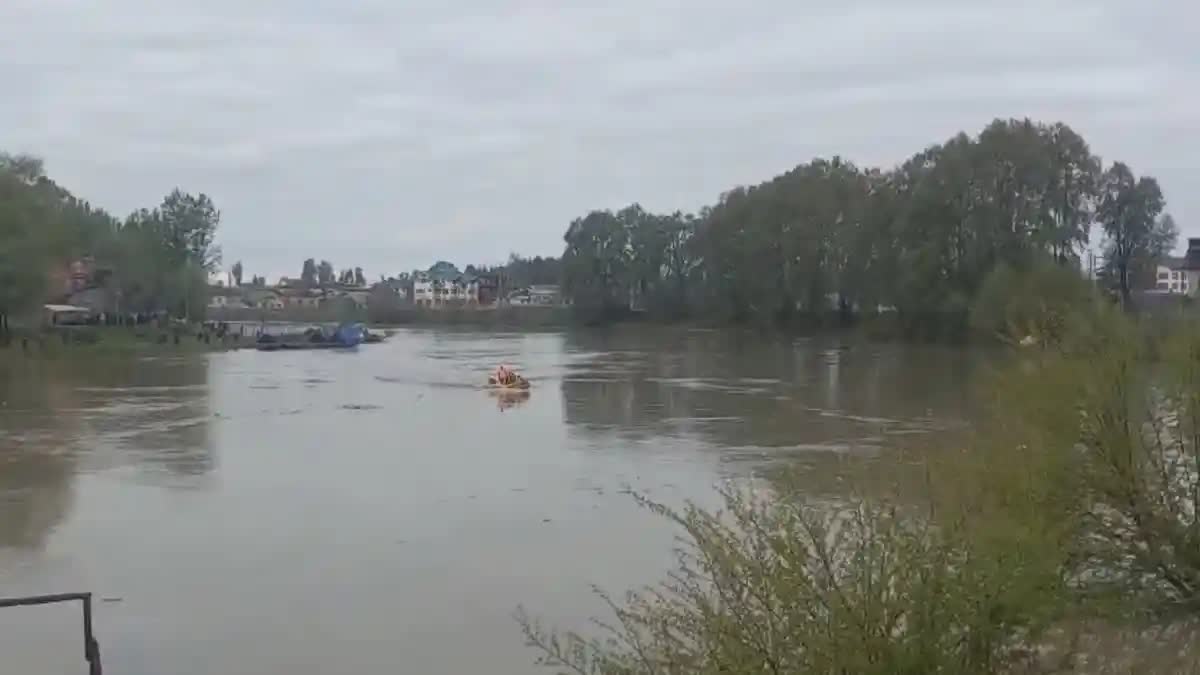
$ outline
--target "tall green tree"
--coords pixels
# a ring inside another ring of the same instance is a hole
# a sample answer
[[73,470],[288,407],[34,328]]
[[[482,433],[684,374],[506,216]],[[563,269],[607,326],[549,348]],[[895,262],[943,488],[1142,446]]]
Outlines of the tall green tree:
[[1156,180],[1150,177],[1137,177],[1126,164],[1117,161],[1104,173],[1100,186],[1100,198],[1097,217],[1106,236],[1105,249],[1105,263],[1110,272],[1115,287],[1124,302],[1129,302],[1132,286],[1132,279],[1140,265],[1148,265],[1155,259],[1169,252],[1174,246],[1178,233],[1171,218],[1159,219],[1166,202]]
[[220,213],[210,198],[202,193],[196,196],[175,189],[165,197],[159,208],[160,228],[167,254],[176,262],[189,264],[209,273],[221,262],[221,250],[215,244],[215,233],[220,220]]
[[32,311],[41,300],[47,279],[46,266],[49,262],[43,238],[42,226],[53,218],[50,204],[39,198],[32,186],[41,176],[41,165],[26,158],[0,155],[0,334],[7,335],[10,317],[23,315]]
[[[730,189],[694,216],[652,214],[636,204],[616,212],[596,211],[570,224],[562,260],[565,289],[578,308],[588,311],[622,303],[627,296],[640,295],[651,309],[661,313],[687,311],[734,321],[776,322],[837,311],[844,315],[897,310],[904,326],[966,328],[969,311],[991,271],[1001,264],[1022,275],[1049,259],[1066,267],[1078,267],[1093,222],[1121,223],[1118,250],[1112,259],[1147,260],[1162,250],[1171,228],[1158,219],[1150,181],[1118,200],[1106,186],[1119,184],[1112,171],[1105,173],[1084,139],[1067,125],[1012,119],[993,121],[974,137],[964,132],[921,150],[892,170],[861,168],[840,158],[811,160],[761,184]],[[1137,195],[1150,212],[1139,220],[1154,224],[1142,238],[1123,205]]]
[[317,285],[318,279],[318,270],[316,262],[313,258],[308,258],[303,263],[301,275],[301,282],[308,287],[313,287]]
[[219,262],[220,252],[214,241],[220,213],[207,195],[194,196],[175,189],[156,209],[139,209],[122,221],[78,198],[46,176],[39,158],[0,154],[0,314],[28,313],[49,299],[62,299],[70,289],[59,282],[71,262],[89,258],[96,273],[88,282],[103,285],[121,310],[190,312],[189,308],[203,308],[203,290],[207,274]]
[[242,285],[243,271],[243,267],[240,260],[233,265],[231,272],[235,283],[238,287]]
[[327,260],[322,260],[317,267],[317,280],[319,285],[324,286],[333,283],[335,276],[333,264]]
[[562,257],[563,278],[566,292],[574,299],[577,307],[584,311],[596,314],[605,314],[628,307],[631,287],[631,253],[630,234],[625,222],[638,207],[624,209],[622,218],[610,211],[595,211],[573,222],[565,235],[566,248]]

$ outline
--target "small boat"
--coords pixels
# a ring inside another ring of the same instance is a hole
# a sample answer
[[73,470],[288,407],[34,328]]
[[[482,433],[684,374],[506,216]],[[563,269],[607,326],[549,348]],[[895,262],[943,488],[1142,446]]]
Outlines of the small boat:
[[521,391],[530,389],[530,382],[524,377],[519,375],[515,375],[515,380],[510,383],[501,383],[493,376],[489,376],[488,381],[489,386],[502,390],[516,390]]

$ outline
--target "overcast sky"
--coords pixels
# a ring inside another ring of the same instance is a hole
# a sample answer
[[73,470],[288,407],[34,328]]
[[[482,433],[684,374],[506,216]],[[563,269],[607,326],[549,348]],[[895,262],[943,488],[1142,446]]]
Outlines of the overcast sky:
[[516,0],[0,0],[0,149],[41,155],[54,179],[116,214],[155,204],[173,187],[211,194],[224,214],[219,235],[227,264],[243,259],[248,273],[298,274],[304,257],[329,258],[339,267],[361,264],[372,277],[448,259],[460,264],[502,261],[508,253],[559,254],[566,224],[588,210],[640,202],[652,210],[695,209],[734,185],[759,182],[817,155],[841,154],[862,164],[890,165],[962,128],[975,133],[994,117],[1029,117],[1072,124],[1105,160],[1121,159],[1159,178],[1184,233],[1200,234],[1200,49],[1196,41],[1200,8],[1188,0],[1019,2],[992,0],[821,1]]

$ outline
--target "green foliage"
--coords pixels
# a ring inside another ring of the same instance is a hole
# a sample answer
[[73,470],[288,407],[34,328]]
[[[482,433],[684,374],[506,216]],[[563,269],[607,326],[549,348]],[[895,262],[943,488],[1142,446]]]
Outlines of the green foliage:
[[1128,301],[1139,267],[1145,272],[1156,259],[1169,252],[1174,246],[1178,233],[1172,217],[1159,218],[1165,205],[1165,200],[1156,180],[1149,177],[1136,178],[1128,165],[1117,162],[1102,176],[1097,217],[1107,237],[1104,257],[1107,275],[1124,300]]
[[972,305],[970,317],[971,327],[976,333],[1013,343],[1030,339],[1040,344],[1057,343],[1066,337],[1070,323],[1096,310],[1102,301],[1093,285],[1075,270],[1046,259],[1040,259],[1027,269],[1018,270],[1004,263],[998,264],[984,280]]
[[175,189],[156,209],[136,211],[123,222],[77,198],[42,174],[42,163],[34,157],[0,155],[0,315],[32,312],[58,290],[47,287],[52,273],[78,258],[92,257],[100,268],[113,271],[110,277],[100,280],[120,302],[120,308],[137,311],[169,310],[181,315],[195,316],[204,306],[203,291],[207,274],[221,259],[213,240],[220,216],[211,199],[204,195],[194,196]]
[[335,275],[334,268],[331,262],[327,260],[322,260],[317,267],[317,280],[319,285],[324,286],[334,283]]
[[637,205],[626,208],[618,214],[606,211],[595,211],[573,222],[564,237],[567,245],[562,257],[564,291],[574,299],[576,307],[589,313],[602,314],[628,307],[629,297],[633,283],[631,276],[632,251],[630,240],[631,221],[638,219],[643,212]]
[[895,309],[907,330],[927,334],[960,332],[987,278],[999,264],[1021,271],[1044,259],[1075,269],[1087,244],[1089,226],[1099,217],[1111,242],[1134,269],[1174,245],[1175,235],[1170,219],[1157,220],[1162,198],[1153,179],[1134,180],[1122,163],[1105,172],[1085,141],[1065,124],[1040,124],[1027,120],[995,120],[976,137],[961,134],[921,151],[893,170],[863,169],[839,158],[814,160],[756,186],[735,188],[696,215],[655,215],[635,204],[616,212],[595,211],[573,222],[566,233],[563,260],[565,290],[577,308],[593,313],[636,307],[667,315],[693,315],[733,321],[786,322],[796,317],[836,313],[844,318]]
[[501,272],[505,280],[505,285],[508,290],[536,285],[557,285],[562,283],[562,272],[560,262],[558,258],[536,256],[531,258],[527,258],[512,253],[505,265],[497,270],[489,270],[481,266],[476,268],[476,274],[492,271]]
[[154,226],[157,230],[160,245],[169,260],[174,264],[195,267],[208,273],[220,263],[220,251],[214,242],[215,232],[220,220],[220,214],[210,198],[203,193],[194,196],[175,189],[167,196],[154,214]]
[[936,523],[887,506],[821,506],[805,503],[797,493],[758,498],[744,490],[727,490],[724,513],[714,514],[689,505],[682,513],[642,500],[644,505],[675,522],[685,534],[674,571],[663,585],[630,594],[620,603],[601,593],[618,622],[601,625],[608,639],[588,639],[578,635],[547,632],[523,612],[517,614],[529,643],[544,653],[541,662],[565,672],[606,674],[779,673],[991,673],[1020,660],[1020,646],[1041,635],[1058,604],[1061,560],[1029,548],[1029,528],[995,529],[986,537],[970,536],[974,516],[968,510]]
[[315,287],[318,282],[318,270],[316,262],[313,258],[308,258],[303,263],[302,272],[300,277],[303,284],[308,287]]

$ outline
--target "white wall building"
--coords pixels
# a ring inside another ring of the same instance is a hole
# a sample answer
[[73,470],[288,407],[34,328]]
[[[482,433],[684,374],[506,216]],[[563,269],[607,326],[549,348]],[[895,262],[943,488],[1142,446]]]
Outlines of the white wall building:
[[1194,287],[1187,271],[1183,269],[1183,262],[1181,258],[1168,258],[1159,262],[1156,269],[1155,284],[1155,290],[1169,293],[1190,295]]
[[1196,296],[1200,286],[1200,238],[1189,238],[1187,253],[1183,258],[1168,257],[1160,261],[1156,267],[1155,278],[1155,290],[1166,293]]

